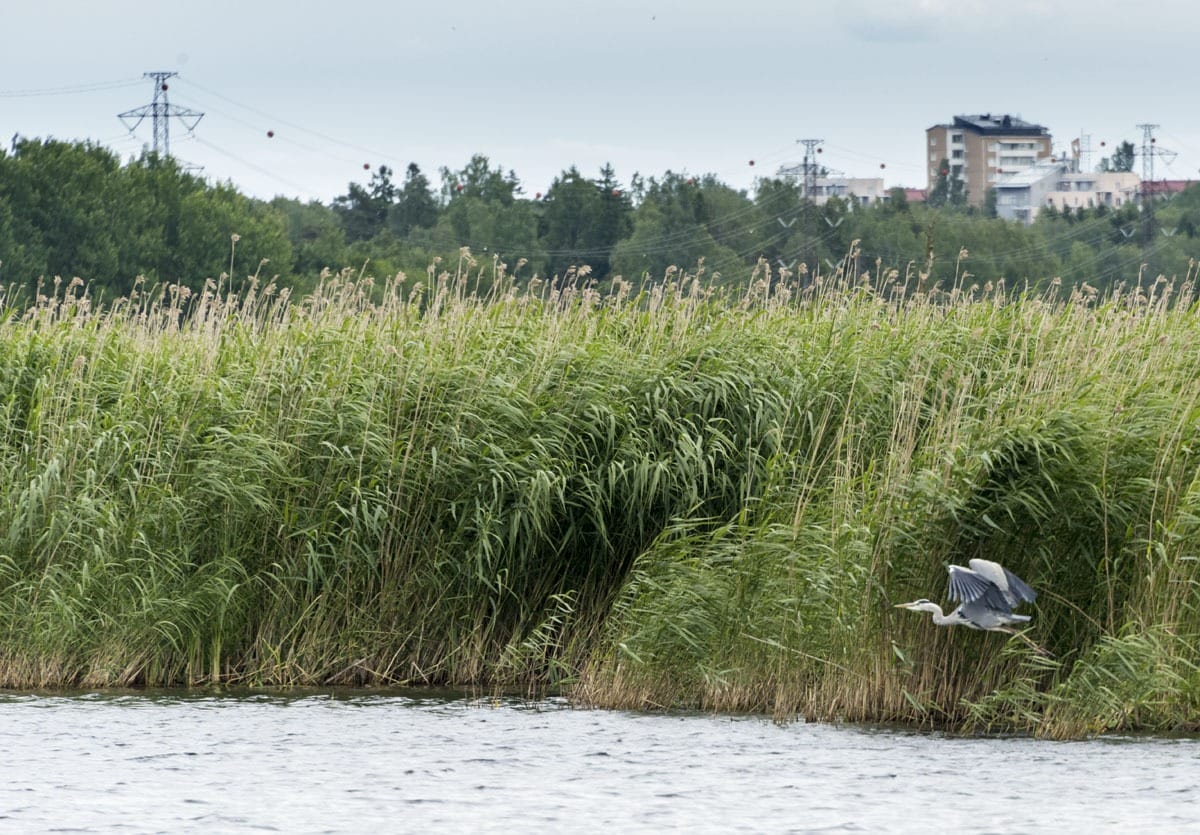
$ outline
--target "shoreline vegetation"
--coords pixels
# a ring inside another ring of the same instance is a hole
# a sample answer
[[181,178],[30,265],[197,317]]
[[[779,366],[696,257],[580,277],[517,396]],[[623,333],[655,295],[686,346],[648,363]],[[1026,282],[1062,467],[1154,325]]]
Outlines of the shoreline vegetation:
[[[0,320],[0,687],[13,688],[320,685],[420,685],[552,689],[588,706],[766,712],[782,719],[885,722],[1068,738],[1108,731],[1200,730],[1200,340],[1194,268],[1180,280],[1139,278],[1101,295],[1085,285],[1031,291],[875,270],[879,281],[775,272],[763,261],[743,292],[710,287],[703,267],[599,294],[583,271],[519,287],[498,261],[480,268],[465,249],[455,270],[377,284],[366,278],[331,276],[304,299],[255,283],[146,287],[101,308],[76,279],[22,306],[6,293]],[[947,565],[979,556],[1003,563],[1040,592],[1027,638],[938,628],[891,605],[922,596],[945,601]]]

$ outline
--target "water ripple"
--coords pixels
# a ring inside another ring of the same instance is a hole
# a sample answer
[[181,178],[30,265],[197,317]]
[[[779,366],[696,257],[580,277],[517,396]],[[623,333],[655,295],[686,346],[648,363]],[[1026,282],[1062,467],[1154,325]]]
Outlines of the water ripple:
[[581,711],[555,699],[539,702],[355,693],[292,693],[231,697],[197,694],[0,696],[0,736],[5,752],[0,783],[0,829],[5,831],[170,832],[253,831],[319,832],[416,831],[432,828],[497,832],[534,827],[590,832],[684,829],[703,832],[925,832],[933,828],[964,832],[1153,829],[1177,831],[1200,825],[1194,778],[1200,771],[1200,740],[1121,737],[1063,744],[1019,738],[965,739],[882,729],[800,724],[781,726],[761,718]]

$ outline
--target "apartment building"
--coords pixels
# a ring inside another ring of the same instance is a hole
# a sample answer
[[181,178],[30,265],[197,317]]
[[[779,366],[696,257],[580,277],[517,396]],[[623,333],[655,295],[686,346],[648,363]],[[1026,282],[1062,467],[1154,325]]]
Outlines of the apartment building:
[[1071,165],[1046,159],[1020,171],[1002,173],[994,184],[996,191],[996,210],[999,217],[1031,224],[1043,208],[1053,205],[1058,211],[1096,208],[1102,205],[1114,210],[1139,198],[1140,178],[1132,172],[1082,172],[1072,169]]
[[982,206],[989,188],[995,187],[1002,175],[1027,169],[1051,154],[1051,136],[1047,128],[1010,115],[985,113],[976,115],[955,116],[952,123],[936,125],[927,129],[927,181],[929,190],[937,183],[941,161],[948,161],[950,168],[947,174],[963,179],[969,205]]

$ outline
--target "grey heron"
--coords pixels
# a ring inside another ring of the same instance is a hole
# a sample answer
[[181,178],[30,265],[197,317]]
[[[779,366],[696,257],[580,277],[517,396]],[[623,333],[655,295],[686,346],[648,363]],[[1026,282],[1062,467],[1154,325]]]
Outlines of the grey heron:
[[960,601],[960,605],[946,616],[939,605],[923,598],[909,603],[897,604],[895,608],[901,608],[932,613],[934,623],[939,626],[961,625],[978,630],[997,631],[1014,635],[1016,631],[1011,625],[1026,623],[1032,619],[1029,615],[1014,614],[1013,608],[1024,602],[1034,603],[1037,593],[1017,576],[997,563],[982,559],[971,559],[968,568],[956,565],[949,565],[949,596],[951,600]]

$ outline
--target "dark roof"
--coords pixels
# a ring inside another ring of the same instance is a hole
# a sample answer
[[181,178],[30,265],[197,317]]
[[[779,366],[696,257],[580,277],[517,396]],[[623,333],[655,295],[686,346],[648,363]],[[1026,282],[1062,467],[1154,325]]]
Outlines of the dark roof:
[[987,113],[976,115],[962,115],[954,117],[953,127],[968,128],[983,134],[994,135],[1048,135],[1048,129],[1044,126],[1028,122],[1016,117],[1005,114],[996,114]]

